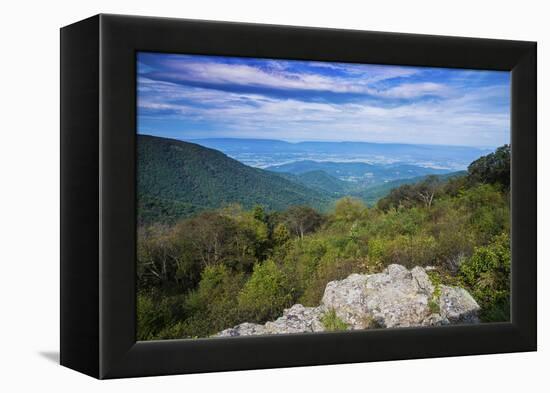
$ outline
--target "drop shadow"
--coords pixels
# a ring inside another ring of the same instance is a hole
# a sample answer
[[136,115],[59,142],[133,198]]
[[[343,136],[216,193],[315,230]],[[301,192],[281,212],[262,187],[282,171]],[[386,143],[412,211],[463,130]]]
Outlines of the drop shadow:
[[44,358],[48,360],[57,364],[59,364],[60,359],[59,352],[60,351],[39,351],[38,354]]

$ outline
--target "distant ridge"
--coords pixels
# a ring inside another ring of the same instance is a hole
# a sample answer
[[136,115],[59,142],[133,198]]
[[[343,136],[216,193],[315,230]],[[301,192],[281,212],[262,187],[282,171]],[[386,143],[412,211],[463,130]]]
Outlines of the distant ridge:
[[294,143],[278,140],[268,139],[204,138],[190,140],[190,142],[218,150],[240,161],[253,166],[260,166],[264,168],[268,166],[274,166],[298,160],[310,160],[325,161],[329,160],[336,161],[340,158],[348,158],[358,161],[370,162],[374,164],[382,164],[390,162],[397,162],[415,165],[419,163],[425,167],[427,163],[432,163],[434,167],[444,167],[454,170],[463,170],[474,160],[492,151],[492,149],[479,147],[412,144],[396,143],[352,142],[298,142]]
[[215,137],[213,138],[201,138],[181,139],[183,141],[200,144],[212,144],[223,143],[235,145],[273,143],[296,146],[341,145],[347,147],[350,145],[372,145],[377,146],[381,145],[388,146],[395,146],[406,147],[408,146],[421,147],[429,149],[434,149],[447,148],[461,150],[465,149],[488,150],[493,150],[493,147],[483,147],[456,145],[427,144],[411,143],[385,142],[353,141],[305,141],[291,142],[278,139],[247,138]]
[[296,175],[303,175],[307,173],[322,171],[336,179],[343,180],[349,183],[355,184],[355,188],[359,187],[363,188],[390,181],[429,175],[444,174],[452,171],[441,169],[436,169],[407,164],[388,164],[384,165],[376,164],[369,164],[361,162],[342,162],[302,160],[286,164],[278,165],[264,168],[271,171],[281,173],[290,173]]

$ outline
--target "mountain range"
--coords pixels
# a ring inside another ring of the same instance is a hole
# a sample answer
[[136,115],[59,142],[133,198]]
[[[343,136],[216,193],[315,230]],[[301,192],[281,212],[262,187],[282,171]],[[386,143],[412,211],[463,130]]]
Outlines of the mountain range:
[[[259,204],[270,210],[283,210],[294,205],[307,205],[322,211],[328,209],[336,199],[347,195],[359,197],[371,205],[393,188],[402,184],[420,181],[428,175],[450,176],[449,170],[430,168],[409,164],[371,164],[359,162],[319,162],[311,160],[304,160],[268,167],[264,169],[248,166],[218,150],[195,143],[146,135],[138,135],[137,151],[138,157],[138,219],[140,223],[163,222],[172,222],[180,218],[189,216],[201,211],[210,210],[237,203],[248,209]],[[286,154],[283,147],[288,143],[279,141],[258,141],[257,149],[277,149],[280,145],[282,154]]]
[[363,188],[372,185],[405,178],[410,178],[435,174],[442,174],[451,172],[450,170],[444,169],[439,169],[408,164],[371,164],[360,162],[320,162],[309,160],[304,160],[281,165],[273,166],[264,169],[276,172],[291,173],[297,175],[301,175],[312,172],[323,172],[333,177],[353,184],[356,188],[360,187]]
[[400,163],[451,170],[464,170],[474,160],[492,151],[491,148],[464,146],[431,145],[388,143],[356,142],[317,142],[308,141],[295,143],[278,140],[235,138],[206,138],[188,140],[190,142],[221,151],[231,157],[248,165],[263,168],[276,166],[300,160],[349,162],[358,162],[378,164]]

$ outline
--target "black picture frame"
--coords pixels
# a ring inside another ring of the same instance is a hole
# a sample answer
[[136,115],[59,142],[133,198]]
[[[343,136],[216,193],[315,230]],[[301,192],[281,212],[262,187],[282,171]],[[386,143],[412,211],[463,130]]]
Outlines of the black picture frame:
[[[358,362],[512,352],[536,350],[536,175],[536,42],[529,42],[295,27],[111,15],[101,14],[61,29],[61,364],[97,378],[111,378]],[[379,329],[364,331],[207,339],[136,342],[136,175],[136,66],[135,57],[137,51],[333,61],[361,63],[504,70],[511,71],[512,235],[511,322],[505,323],[419,328]]]

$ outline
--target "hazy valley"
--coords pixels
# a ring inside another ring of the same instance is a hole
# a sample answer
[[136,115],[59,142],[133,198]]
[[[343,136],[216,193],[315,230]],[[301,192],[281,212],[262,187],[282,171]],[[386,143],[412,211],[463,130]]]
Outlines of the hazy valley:
[[139,207],[141,222],[164,221],[173,221],[205,210],[219,208],[236,202],[247,209],[259,204],[269,211],[283,210],[294,205],[307,205],[323,211],[329,210],[336,199],[347,195],[359,198],[371,206],[399,185],[421,182],[433,174],[443,179],[462,174],[468,163],[479,156],[484,149],[447,146],[433,146],[394,144],[307,142],[294,143],[272,140],[235,139],[204,139],[188,142],[139,134],[138,139],[139,168],[138,172],[140,193]]

